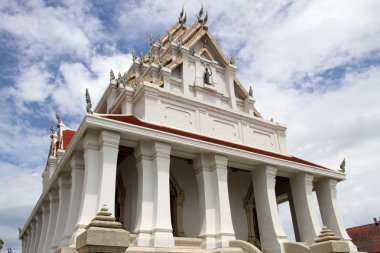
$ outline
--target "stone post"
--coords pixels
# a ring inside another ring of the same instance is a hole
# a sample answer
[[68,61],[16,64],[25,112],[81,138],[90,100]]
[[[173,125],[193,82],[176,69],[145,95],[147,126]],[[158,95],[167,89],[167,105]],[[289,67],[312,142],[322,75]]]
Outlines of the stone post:
[[115,222],[115,218],[111,216],[112,212],[108,212],[108,208],[105,205],[101,210],[86,228],[84,232],[78,236],[76,243],[76,250],[80,253],[124,253],[129,245],[129,234],[126,230],[122,229],[122,224],[118,222]]
[[277,168],[269,165],[263,165],[252,171],[252,178],[254,194],[259,226],[261,246],[262,252],[280,253],[284,253],[283,243],[287,241],[287,236],[283,230],[280,218],[276,201],[275,186]]
[[297,221],[298,229],[301,241],[311,243],[317,235],[320,230],[319,224],[313,203],[312,197],[313,177],[311,174],[306,174],[302,173],[304,174],[299,174],[292,177],[290,179],[292,198],[294,205],[296,219]]
[[325,178],[319,180],[316,184],[316,191],[322,219],[323,223],[333,231],[337,236],[341,238],[345,241],[349,243],[351,251],[357,251],[356,246],[352,242],[346,231],[338,206],[337,199],[336,188],[337,180],[329,178]]

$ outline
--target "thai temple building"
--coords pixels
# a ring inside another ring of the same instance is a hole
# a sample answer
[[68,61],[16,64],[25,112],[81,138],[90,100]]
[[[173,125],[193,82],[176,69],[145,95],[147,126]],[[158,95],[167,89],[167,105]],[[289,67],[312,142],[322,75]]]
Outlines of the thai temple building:
[[[158,39],[151,38],[149,52],[138,57],[133,51],[133,63],[125,74],[116,76],[111,70],[109,83],[96,107],[92,108],[89,89],[86,93],[87,112],[77,130],[68,129],[57,114],[58,127],[51,126],[51,146],[43,176],[43,192],[19,234],[23,253],[126,252],[253,252],[257,253],[338,252],[358,252],[346,231],[338,206],[336,184],[347,178],[343,170],[332,170],[290,155],[287,149],[285,125],[262,117],[255,107],[254,90],[247,91],[236,75],[237,69],[235,58],[225,56],[207,26],[208,14],[202,8],[194,24],[186,27],[186,13],[182,10],[178,21]],[[296,241],[290,243],[281,223],[277,205],[289,200]],[[313,198],[313,190],[316,194],[324,227],[319,224]]]

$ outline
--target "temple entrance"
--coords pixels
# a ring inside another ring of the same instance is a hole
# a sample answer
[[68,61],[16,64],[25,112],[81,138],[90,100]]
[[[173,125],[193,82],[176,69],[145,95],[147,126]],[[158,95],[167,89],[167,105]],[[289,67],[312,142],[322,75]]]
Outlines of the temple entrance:
[[183,227],[183,207],[184,197],[183,190],[179,188],[178,184],[172,175],[170,175],[170,200],[171,220],[174,238],[175,237],[186,237]]

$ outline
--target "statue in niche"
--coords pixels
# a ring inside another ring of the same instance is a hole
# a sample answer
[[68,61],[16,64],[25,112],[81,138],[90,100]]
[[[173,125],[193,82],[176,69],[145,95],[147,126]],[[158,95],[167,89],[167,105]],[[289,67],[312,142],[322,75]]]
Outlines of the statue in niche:
[[204,83],[208,85],[213,85],[212,79],[212,75],[211,68],[209,69],[206,65],[204,75]]

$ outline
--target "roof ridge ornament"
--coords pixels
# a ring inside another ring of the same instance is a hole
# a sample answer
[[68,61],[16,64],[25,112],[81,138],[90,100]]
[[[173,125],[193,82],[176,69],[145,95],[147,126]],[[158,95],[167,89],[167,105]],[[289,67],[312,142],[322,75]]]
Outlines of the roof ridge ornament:
[[235,56],[232,55],[230,60],[230,64],[235,65],[236,64],[236,60]]
[[115,78],[114,72],[113,71],[111,67],[110,74],[110,81],[114,80]]
[[340,169],[339,170],[340,172],[345,173],[346,169],[345,171],[345,167],[346,163],[345,158],[344,158],[340,165]]
[[253,90],[252,86],[250,86],[249,91],[249,96],[252,97],[253,97]]
[[197,19],[198,17],[198,22],[203,23],[203,18],[202,18],[204,10],[203,5],[202,3],[201,8],[198,14]]
[[92,108],[92,105],[90,95],[87,87],[86,90],[86,96],[85,94],[86,102],[86,109],[87,113],[92,114],[93,114],[93,112],[91,108]]
[[186,10],[185,12],[183,5],[180,13],[180,16],[178,18],[179,21],[178,22],[183,25],[184,24],[185,24],[187,19]]
[[135,49],[132,49],[131,55],[132,53],[132,58],[133,62],[135,62],[137,58]]

